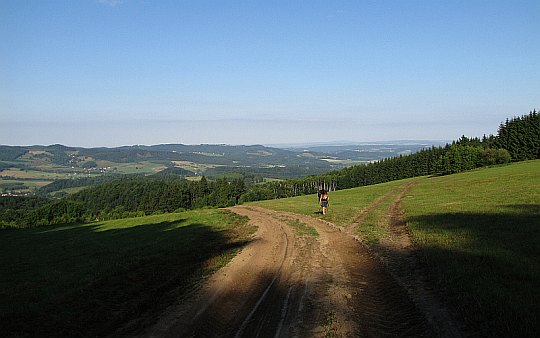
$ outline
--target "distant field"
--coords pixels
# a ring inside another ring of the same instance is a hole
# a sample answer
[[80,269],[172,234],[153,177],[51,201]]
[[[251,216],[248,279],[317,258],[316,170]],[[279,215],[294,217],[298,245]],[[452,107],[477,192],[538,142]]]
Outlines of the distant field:
[[167,168],[162,164],[146,161],[135,163],[118,163],[106,161],[96,161],[98,167],[103,168],[111,168],[107,170],[110,172],[126,174],[136,174],[134,173],[151,174],[156,173]]
[[[538,334],[540,318],[540,295],[537,291],[540,280],[540,160],[482,169],[453,175],[438,177],[424,177],[334,192],[330,193],[329,214],[324,218],[340,226],[345,226],[357,221],[356,231],[366,243],[375,243],[388,233],[390,207],[408,182],[415,182],[406,193],[403,202],[409,232],[418,249],[419,256],[427,269],[434,285],[454,308],[463,315],[471,329],[470,334],[482,336],[534,337]],[[252,204],[272,209],[288,211],[319,217],[316,194],[294,198],[256,202]]]
[[283,179],[273,178],[264,177],[262,182],[260,183],[276,182],[283,181]]
[[221,165],[214,164],[210,164],[196,163],[188,161],[172,161],[175,165],[177,167],[190,171],[198,173],[204,173],[206,170],[214,168],[221,166]]
[[48,180],[61,179],[68,178],[70,175],[51,172],[32,170],[8,169],[6,169],[0,172],[0,177],[11,177],[19,179],[41,179]]
[[[12,189],[8,189],[9,186],[16,184],[21,184],[28,188],[29,191],[33,191],[52,182],[53,181],[48,181],[26,180],[12,180],[0,179],[0,191],[3,192]],[[22,189],[25,190],[27,189]]]
[[[73,168],[64,166],[60,166],[47,162],[34,166],[40,170],[23,170],[16,168],[11,168],[0,171],[0,177],[9,179],[0,180],[0,191],[10,190],[3,187],[1,183],[18,183],[23,184],[29,189],[18,190],[14,190],[15,193],[33,192],[39,188],[56,180],[65,179],[74,179],[82,177],[95,177],[109,173],[120,174],[153,174],[167,168],[163,164],[146,161],[138,163],[117,163],[106,161],[97,161],[98,169],[93,170],[89,170],[78,167]],[[76,192],[82,188],[74,190],[65,190],[70,193]],[[101,172],[98,168],[105,168],[105,172]]]
[[[15,193],[23,193],[34,192],[38,189],[59,179],[69,179],[81,177],[86,177],[90,175],[94,176],[95,174],[89,174],[85,172],[67,172],[65,168],[59,171],[26,170],[14,169],[13,168],[0,171],[0,191],[3,192],[9,191]],[[25,189],[9,189],[9,186],[15,184],[23,185]]]
[[131,335],[150,323],[171,303],[197,286],[201,278],[221,267],[248,241],[254,229],[247,226],[246,219],[226,211],[211,209],[94,223],[85,225],[58,226],[0,231],[0,246],[2,250],[0,257],[0,325],[3,337],[37,336],[86,336]]

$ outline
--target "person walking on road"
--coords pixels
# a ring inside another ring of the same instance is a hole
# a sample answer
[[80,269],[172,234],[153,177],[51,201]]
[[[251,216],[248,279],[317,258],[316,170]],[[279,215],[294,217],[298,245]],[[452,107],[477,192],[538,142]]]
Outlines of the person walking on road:
[[320,196],[319,203],[322,208],[322,212],[324,216],[325,214],[326,216],[329,203],[329,199],[328,192],[325,190],[324,189],[322,193]]

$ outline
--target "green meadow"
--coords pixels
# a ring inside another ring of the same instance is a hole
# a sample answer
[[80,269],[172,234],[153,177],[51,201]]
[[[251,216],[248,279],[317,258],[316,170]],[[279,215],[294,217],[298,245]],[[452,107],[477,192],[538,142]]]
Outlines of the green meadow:
[[336,191],[329,193],[330,199],[328,211],[327,215],[323,216],[318,203],[317,195],[307,195],[284,199],[251,202],[249,204],[263,207],[271,209],[291,212],[308,215],[327,220],[337,225],[342,226],[350,224],[358,215],[361,210],[369,206],[377,199],[394,191],[410,180],[400,180],[376,185]]
[[201,279],[225,265],[243,245],[247,243],[254,229],[247,225],[247,219],[227,211],[214,209],[200,210],[102,222],[82,225],[56,226],[0,231],[0,245],[2,252],[0,259],[0,325],[3,337],[40,336],[103,336],[113,334],[130,335],[153,322],[165,308],[197,287]]
[[540,294],[537,289],[540,284],[540,161],[536,160],[435,178],[422,178],[403,202],[411,235],[417,246],[422,260],[428,268],[437,289],[443,291],[446,298],[460,312],[466,314],[466,320],[483,336],[502,336],[531,337],[537,335],[540,318]]
[[272,209],[295,212],[325,219],[339,226],[356,224],[355,231],[367,245],[378,242],[382,237],[388,235],[391,207],[408,183],[413,183],[403,196],[402,203],[409,233],[416,246],[419,259],[434,287],[456,312],[460,313],[466,322],[468,334],[484,336],[500,336],[531,337],[537,334],[540,317],[540,294],[537,289],[540,284],[540,161],[536,160],[489,168],[440,177],[423,177],[340,191],[332,192],[328,215],[323,216],[319,213],[316,194],[287,199],[256,202],[252,204]]

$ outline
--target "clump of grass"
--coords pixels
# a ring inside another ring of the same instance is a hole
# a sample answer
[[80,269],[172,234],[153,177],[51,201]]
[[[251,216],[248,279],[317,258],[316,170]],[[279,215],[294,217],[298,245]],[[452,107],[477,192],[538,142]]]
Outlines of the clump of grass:
[[384,195],[379,198],[383,199],[367,213],[358,223],[356,230],[357,234],[362,238],[362,240],[369,244],[378,244],[383,237],[388,236],[390,223],[390,210],[393,204],[396,200],[401,191],[401,187],[406,184],[409,180],[406,181],[399,181],[401,185],[395,187]]
[[325,313],[323,318],[324,320],[324,337],[327,338],[336,338],[341,336],[338,334],[339,328],[339,324],[336,318],[336,314],[332,311]]
[[302,236],[305,235],[316,237],[320,236],[319,235],[319,234],[315,228],[305,223],[300,221],[301,220],[297,219],[292,220],[291,219],[287,220],[287,222],[291,227],[295,229],[298,234]]

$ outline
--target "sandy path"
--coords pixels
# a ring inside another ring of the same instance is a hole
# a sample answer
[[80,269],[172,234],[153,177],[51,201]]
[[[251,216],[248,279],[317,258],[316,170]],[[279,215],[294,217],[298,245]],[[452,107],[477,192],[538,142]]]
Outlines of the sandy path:
[[[393,336],[433,336],[433,332],[424,315],[418,311],[405,290],[363,246],[351,236],[324,221],[305,216],[253,207],[239,206],[230,209],[238,214],[247,216],[258,229],[252,242],[224,268],[208,279],[196,295],[171,309],[162,319],[143,336],[150,337],[295,337],[353,336],[370,337]],[[289,225],[290,220],[298,220],[316,229],[320,236],[301,234]]]

